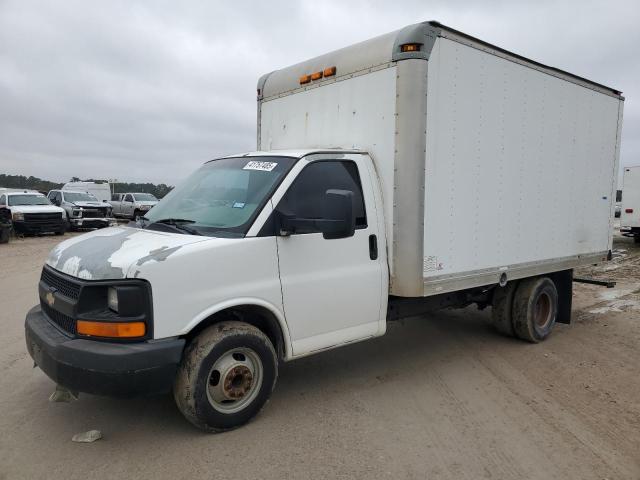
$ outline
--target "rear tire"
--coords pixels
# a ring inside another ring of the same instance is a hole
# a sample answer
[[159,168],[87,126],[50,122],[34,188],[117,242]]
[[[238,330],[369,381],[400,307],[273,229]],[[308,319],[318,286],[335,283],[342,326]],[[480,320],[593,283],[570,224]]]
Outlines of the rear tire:
[[558,311],[558,294],[554,282],[547,277],[536,277],[521,280],[515,292],[513,303],[513,325],[515,335],[522,340],[537,343],[545,339],[551,332],[555,324]]
[[513,306],[513,300],[518,283],[517,281],[508,282],[504,287],[497,286],[494,290],[492,302],[492,323],[497,330],[504,335],[514,337],[513,318],[512,312]]
[[229,321],[216,324],[203,330],[186,348],[176,376],[173,393],[177,406],[186,419],[198,428],[210,432],[219,432],[236,428],[246,423],[258,414],[268,400],[276,383],[278,366],[276,352],[268,337],[254,326],[239,321]]

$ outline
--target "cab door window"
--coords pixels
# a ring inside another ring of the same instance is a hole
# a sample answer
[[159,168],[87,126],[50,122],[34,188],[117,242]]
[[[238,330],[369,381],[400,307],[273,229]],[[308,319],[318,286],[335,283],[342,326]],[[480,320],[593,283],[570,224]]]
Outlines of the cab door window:
[[[285,195],[279,203],[277,209],[282,214],[296,218],[313,219],[322,219],[327,190],[335,189],[352,191],[354,195],[354,203],[356,222],[356,229],[363,229],[367,227],[367,221],[366,212],[361,184],[357,166],[354,161],[317,161],[306,166],[294,181]],[[303,229],[297,229],[296,234],[316,233],[320,231],[310,225]]]

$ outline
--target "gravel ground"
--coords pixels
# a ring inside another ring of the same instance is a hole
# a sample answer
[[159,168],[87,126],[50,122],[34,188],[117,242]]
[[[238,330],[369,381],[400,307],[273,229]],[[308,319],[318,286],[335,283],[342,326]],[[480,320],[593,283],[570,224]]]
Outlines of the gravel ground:
[[[220,435],[207,435],[194,430],[178,413],[170,396],[130,400],[120,400],[83,395],[74,403],[48,403],[54,384],[31,361],[24,346],[23,321],[26,311],[37,302],[36,287],[43,260],[60,238],[39,236],[0,245],[0,323],[4,329],[0,341],[0,478],[101,479],[109,478],[236,479],[328,478],[505,479],[640,479],[640,270],[640,248],[621,236],[615,239],[616,259],[605,266],[579,273],[619,281],[615,289],[576,284],[572,325],[559,325],[547,341],[533,346],[497,335],[488,324],[489,312],[470,308],[391,324],[387,336],[282,365],[275,395],[260,416],[246,427]],[[93,429],[101,429],[104,439],[90,444],[71,443],[73,434]]]

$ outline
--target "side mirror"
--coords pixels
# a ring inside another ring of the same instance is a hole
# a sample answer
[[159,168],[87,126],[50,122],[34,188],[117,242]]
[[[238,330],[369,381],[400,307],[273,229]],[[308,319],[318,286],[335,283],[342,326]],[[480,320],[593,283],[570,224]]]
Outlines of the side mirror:
[[355,220],[354,195],[352,191],[331,189],[326,191],[323,205],[322,218],[299,218],[276,211],[276,229],[279,236],[287,236],[297,233],[310,233],[320,231],[325,239],[337,239],[350,237],[354,235],[355,231]]
[[347,190],[341,190],[333,189],[326,191],[324,209],[324,217],[319,226],[325,239],[337,239],[350,237],[354,235],[355,231],[355,223],[354,192]]

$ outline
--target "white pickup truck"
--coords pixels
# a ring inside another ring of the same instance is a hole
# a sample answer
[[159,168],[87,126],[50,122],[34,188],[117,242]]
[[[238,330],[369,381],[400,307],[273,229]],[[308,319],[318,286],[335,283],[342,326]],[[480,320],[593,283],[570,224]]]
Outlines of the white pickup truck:
[[59,244],[48,257],[39,285],[40,302],[26,316],[26,345],[36,364],[56,382],[71,390],[110,396],[172,391],[179,409],[190,422],[206,431],[222,431],[244,424],[261,410],[275,386],[279,363],[383,335],[390,320],[429,313],[445,307],[490,306],[497,330],[530,342],[544,341],[557,322],[570,323],[573,267],[604,262],[610,257],[623,99],[617,90],[529,60],[439,24],[426,21],[263,76],[258,83],[258,151],[208,161],[135,224],[90,233]]
[[129,218],[135,220],[143,216],[158,203],[158,199],[154,195],[146,193],[116,193],[112,195],[110,203],[113,209],[113,215],[117,217]]

